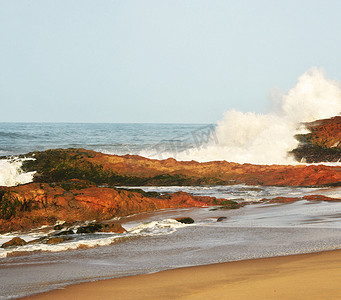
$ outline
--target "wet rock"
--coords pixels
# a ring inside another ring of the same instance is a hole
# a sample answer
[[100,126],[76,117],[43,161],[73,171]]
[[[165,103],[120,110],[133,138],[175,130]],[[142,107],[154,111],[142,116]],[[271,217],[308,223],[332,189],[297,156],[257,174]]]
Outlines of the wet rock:
[[45,240],[46,238],[47,237],[43,237],[41,238],[35,239],[28,242],[26,243],[29,244],[33,244],[41,242]]
[[74,234],[74,231],[70,229],[69,230],[65,230],[58,233],[55,233],[54,236],[57,236],[70,235]]
[[107,232],[122,233],[126,232],[126,230],[120,225],[122,224],[111,223],[113,224],[103,224],[103,228],[99,231],[103,232]]
[[[75,222],[70,222],[62,221],[62,223],[58,224],[53,227],[54,230],[61,230],[65,228],[69,228],[73,225],[74,225]],[[56,183],[55,186],[57,186]]]
[[175,220],[181,223],[186,224],[190,224],[194,223],[194,220],[192,218],[188,217],[185,217],[181,218],[176,218]]
[[243,202],[239,203],[231,200],[223,200],[218,203],[216,202],[217,206],[218,205],[220,206],[210,209],[210,211],[224,210],[231,209],[237,209],[244,206],[245,204],[245,202]]
[[61,242],[72,240],[72,238],[70,237],[55,237],[48,239],[46,242],[46,244],[54,244],[63,243]]
[[303,197],[303,199],[311,201],[330,201],[332,202],[341,201],[341,199],[339,198],[334,198],[333,196],[333,198],[322,195],[318,195],[314,194],[316,195],[307,195]]
[[301,197],[279,197],[268,199],[265,198],[261,200],[261,201],[269,203],[288,203],[305,200],[312,201],[321,201],[340,202],[341,200],[341,198],[333,198],[321,195],[315,194],[313,195],[308,195]]
[[11,240],[5,243],[0,247],[5,248],[13,246],[22,246],[27,244],[28,243],[24,240],[18,237],[16,237]]
[[228,218],[226,217],[218,217],[217,220],[217,222],[220,222]]
[[299,134],[295,136],[300,143],[298,147],[290,152],[292,153],[297,160],[309,163],[328,162],[338,162],[341,158],[341,117],[339,116],[333,118],[316,121],[304,124],[310,132],[305,134]]
[[55,230],[61,230],[64,226],[64,224],[59,224],[57,225],[56,225],[52,228]]
[[236,209],[242,206],[238,203],[234,201],[230,200],[224,200],[219,203],[220,206],[222,206],[221,209]]
[[78,228],[76,233],[79,234],[90,233],[94,233],[102,230],[103,226],[103,225],[98,223],[95,223],[91,224],[84,226]]

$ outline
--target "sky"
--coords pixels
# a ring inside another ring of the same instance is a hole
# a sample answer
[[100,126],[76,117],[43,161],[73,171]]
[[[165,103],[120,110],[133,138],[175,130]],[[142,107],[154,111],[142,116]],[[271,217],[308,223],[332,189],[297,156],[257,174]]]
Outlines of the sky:
[[269,96],[275,88],[286,91],[294,86],[299,76],[312,67],[323,68],[328,78],[341,80],[341,34],[340,1],[288,0],[246,0],[242,1],[196,0],[109,0],[0,0],[0,122],[45,122],[182,123],[215,123],[222,118],[224,112],[231,109],[264,113],[269,110]]

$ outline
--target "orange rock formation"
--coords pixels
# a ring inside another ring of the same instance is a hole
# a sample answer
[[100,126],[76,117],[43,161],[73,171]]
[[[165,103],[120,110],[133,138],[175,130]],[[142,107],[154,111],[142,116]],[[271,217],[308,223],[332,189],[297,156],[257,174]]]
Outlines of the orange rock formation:
[[110,219],[114,217],[125,216],[130,214],[167,208],[174,208],[204,206],[218,204],[217,199],[212,197],[196,197],[186,193],[180,192],[169,195],[162,195],[155,193],[145,193],[142,191],[131,191],[112,188],[99,187],[83,182],[74,179],[68,186],[71,189],[65,189],[65,184],[32,183],[15,187],[1,187],[0,228],[0,232],[6,232],[16,230],[22,230],[45,225],[54,225],[58,219],[70,223],[81,220],[91,220],[95,219],[99,221]]
[[291,152],[295,157],[299,161],[303,160],[309,163],[318,162],[336,162],[341,160],[341,117],[339,116],[333,118],[315,121],[316,122],[305,123],[306,127],[311,133],[297,135],[296,137],[300,142],[299,147],[295,149]]
[[26,161],[26,170],[32,171],[37,170],[35,181],[46,182],[56,182],[68,179],[87,179],[97,184],[138,186],[147,185],[212,185],[216,184],[227,185],[239,183],[254,185],[281,186],[308,186],[339,185],[341,181],[341,168],[321,165],[263,165],[241,164],[223,161],[217,161],[201,163],[194,161],[177,161],[173,159],[160,160],[150,159],[134,155],[128,155],[122,156],[105,154],[85,149],[58,149],[34,153],[37,161]]

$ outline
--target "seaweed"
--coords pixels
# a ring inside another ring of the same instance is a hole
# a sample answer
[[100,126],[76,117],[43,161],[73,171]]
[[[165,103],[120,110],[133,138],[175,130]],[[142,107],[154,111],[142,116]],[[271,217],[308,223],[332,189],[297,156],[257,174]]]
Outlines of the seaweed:
[[138,193],[147,198],[161,198],[161,194],[157,192],[147,192],[141,189],[135,188],[116,188],[118,191],[123,190],[125,191]]
[[[22,168],[25,172],[36,171],[34,178],[34,182],[43,182],[47,183],[64,182],[73,179],[85,180],[98,185],[121,186],[144,186],[148,185],[173,186],[178,185],[182,186],[199,185],[231,184],[218,178],[206,177],[197,177],[178,174],[161,174],[149,177],[132,176],[120,174],[110,169],[106,169],[101,165],[87,160],[88,157],[91,157],[91,152],[80,149],[72,149],[60,149],[48,150],[41,152],[33,152],[25,155],[36,159],[32,160],[27,160],[23,162]],[[82,189],[81,185],[67,183],[61,186],[67,190],[74,189]]]
[[8,220],[15,216],[18,209],[20,209],[21,205],[21,202],[16,198],[18,197],[10,197],[10,195],[6,194],[2,191],[0,191],[0,197],[1,195],[0,202],[0,218]]

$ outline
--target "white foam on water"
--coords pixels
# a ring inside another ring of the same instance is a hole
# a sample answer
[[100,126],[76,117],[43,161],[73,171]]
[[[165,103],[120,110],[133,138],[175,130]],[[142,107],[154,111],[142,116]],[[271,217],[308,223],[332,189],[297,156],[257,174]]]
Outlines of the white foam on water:
[[23,172],[21,168],[23,161],[27,160],[31,160],[33,158],[13,158],[9,159],[1,159],[0,162],[0,186],[15,186],[19,184],[23,184],[28,183],[33,181],[33,177],[35,173],[36,172],[26,172],[28,173]]
[[[190,149],[177,154],[164,154],[163,157],[173,157],[179,160],[195,160],[200,162],[222,160],[240,163],[265,164],[298,164],[293,157],[288,156],[288,152],[296,148],[299,144],[293,135],[307,132],[302,123],[333,117],[341,113],[341,86],[339,82],[327,79],[322,71],[317,68],[313,68],[301,76],[295,86],[287,92],[276,96],[276,105],[272,112],[265,114],[258,114],[251,112],[246,113],[234,110],[227,111],[222,120],[218,122],[216,129],[212,135],[209,142],[200,147]],[[150,157],[147,152],[142,154]]]
[[4,258],[11,253],[20,251],[21,252],[46,251],[51,252],[58,252],[77,249],[82,246],[90,247],[100,246],[104,246],[112,244],[116,239],[120,237],[119,235],[113,235],[108,237],[102,238],[97,238],[85,240],[80,240],[63,242],[58,244],[50,244],[38,243],[21,246],[19,247],[7,248],[3,250],[0,250],[0,258]]
[[166,220],[158,221],[153,221],[148,223],[137,225],[136,227],[128,228],[127,229],[129,233],[143,235],[158,235],[169,234],[175,232],[177,228],[181,228],[189,225],[184,224],[172,219],[164,219]]
[[[132,224],[125,226],[127,231],[127,232],[121,234],[111,233],[101,233],[89,234],[73,235],[73,240],[67,241],[57,244],[35,243],[22,246],[0,249],[0,258],[5,258],[8,254],[19,251],[22,252],[29,252],[40,251],[57,252],[77,249],[83,246],[88,247],[107,246],[122,238],[128,238],[142,236],[152,236],[170,234],[175,232],[179,228],[185,227],[191,225],[180,223],[173,219],[164,219],[166,220],[155,221],[142,224]],[[19,237],[23,239],[27,242],[45,235],[40,235],[36,233],[25,234],[15,233],[7,233],[9,234],[0,235],[0,245],[10,240],[15,237]]]
[[[318,195],[325,195],[328,191],[328,196],[334,198],[340,198],[339,196],[341,192],[341,187],[330,188],[312,187],[294,187],[286,186],[288,187],[266,186],[254,186],[241,184],[226,186],[222,185],[202,186],[139,186],[133,188],[139,188],[146,192],[171,193],[175,193],[181,191],[189,193],[195,196],[207,196],[232,200],[238,202],[252,202],[263,201],[263,199],[270,199],[278,197],[302,197],[313,194]],[[123,187],[129,189],[132,187]]]

